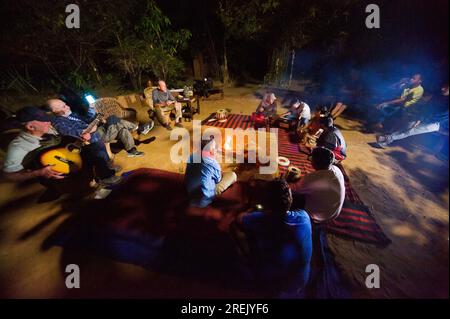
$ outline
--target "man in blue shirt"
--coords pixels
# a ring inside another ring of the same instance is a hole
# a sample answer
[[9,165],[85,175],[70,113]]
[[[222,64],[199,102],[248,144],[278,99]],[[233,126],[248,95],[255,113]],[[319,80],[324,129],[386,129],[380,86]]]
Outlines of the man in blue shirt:
[[173,107],[175,110],[175,126],[181,128],[183,127],[181,123],[182,115],[182,106],[175,98],[167,88],[165,81],[159,79],[158,83],[158,87],[152,91],[152,95],[153,107],[156,111],[159,119],[164,121],[160,123],[167,129],[170,130],[172,129],[168,121],[165,120],[163,116],[161,116],[162,112],[162,109],[165,109]]
[[267,288],[275,289],[280,297],[292,298],[304,296],[304,289],[309,279],[310,273],[310,265],[312,254],[312,242],[311,221],[305,210],[290,210],[293,201],[291,189],[285,180],[275,180],[270,183],[270,192],[273,196],[271,206],[267,210],[242,213],[236,218],[235,225],[246,235],[248,251],[243,253],[247,255],[250,267],[255,274],[257,280]]
[[[81,154],[85,163],[90,167],[94,167],[98,179],[100,184],[106,186],[116,184],[120,182],[121,178],[115,175],[116,171],[114,167],[110,164],[110,160],[103,141],[95,127],[89,132],[85,131],[88,125],[79,115],[72,113],[70,107],[60,100],[49,100],[48,105],[52,112],[56,115],[52,120],[53,127],[62,135],[70,136],[80,138],[90,144],[83,146]],[[60,101],[57,103],[51,103],[56,101]]]
[[202,140],[201,147],[201,163],[195,163],[194,154],[191,154],[187,164],[185,176],[185,183],[190,199],[191,206],[206,207],[213,201],[214,197],[221,194],[237,180],[237,175],[233,172],[227,172],[222,175],[222,173],[220,165],[215,158],[216,146],[216,142],[212,139],[206,141]]
[[[117,139],[121,141],[127,153],[128,157],[140,157],[144,155],[144,153],[137,150],[131,131],[138,129],[138,125],[121,119],[111,114],[106,120],[106,128],[100,126],[101,130],[97,130],[97,126],[94,134],[90,135],[93,142],[100,140],[105,143],[109,143],[114,140]],[[54,114],[60,118],[56,120],[56,124],[65,132],[64,135],[73,135],[78,137],[82,130],[87,127],[88,123],[93,121],[97,115],[94,108],[90,107],[88,111],[87,117],[81,116],[79,114],[72,112],[71,107],[69,106],[63,101],[59,99],[51,99],[47,101],[48,107]]]

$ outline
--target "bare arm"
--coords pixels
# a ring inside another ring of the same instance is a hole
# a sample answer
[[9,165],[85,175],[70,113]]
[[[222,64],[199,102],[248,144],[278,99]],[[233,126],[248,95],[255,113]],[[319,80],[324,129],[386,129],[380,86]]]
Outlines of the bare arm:
[[394,105],[402,103],[407,99],[405,98],[397,98],[399,99],[395,99],[387,102],[381,103],[383,104],[390,105]]
[[377,105],[377,108],[380,109],[384,106],[393,105],[401,104],[405,102],[407,100],[408,96],[404,96],[397,99],[381,103],[382,104]]

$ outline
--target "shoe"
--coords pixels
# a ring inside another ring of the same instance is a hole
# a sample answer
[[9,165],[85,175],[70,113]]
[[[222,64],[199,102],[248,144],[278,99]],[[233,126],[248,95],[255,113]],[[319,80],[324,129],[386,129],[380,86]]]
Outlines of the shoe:
[[120,172],[122,169],[122,167],[118,165],[115,165],[111,162],[108,163],[108,168],[112,170],[116,173]]
[[377,145],[382,148],[384,148],[388,146],[389,144],[393,142],[392,138],[388,135],[380,137],[379,137],[377,141]]
[[137,150],[136,148],[132,148],[131,150],[127,151],[128,155],[128,157],[140,157],[144,155],[146,153]]
[[156,138],[157,137],[153,136],[147,139],[139,142],[141,143],[139,144],[148,144],[156,140]]
[[170,131],[172,130],[172,126],[171,128],[170,124],[168,124],[164,125],[165,128]]
[[121,171],[122,169],[122,167],[118,165],[114,165],[110,167],[113,171],[114,170],[115,173],[117,173]]
[[104,199],[113,191],[110,189],[104,188],[100,188],[95,192],[94,199]]
[[377,142],[376,145],[380,148],[384,148],[388,145],[384,142]]
[[176,124],[175,122],[175,126],[179,128],[183,128],[183,125],[181,123],[177,122]]
[[110,186],[115,185],[121,182],[122,178],[120,176],[112,175],[113,176],[99,180],[99,185],[104,186]]
[[150,122],[145,124],[140,128],[138,129],[138,133],[144,135],[148,134],[154,127],[154,122],[152,121]]

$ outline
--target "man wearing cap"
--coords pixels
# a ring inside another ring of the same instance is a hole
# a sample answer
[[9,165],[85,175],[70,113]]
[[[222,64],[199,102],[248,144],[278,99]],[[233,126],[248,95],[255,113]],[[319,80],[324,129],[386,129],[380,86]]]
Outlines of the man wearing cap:
[[276,119],[277,109],[277,104],[276,97],[273,93],[267,92],[254,113],[252,113],[250,121],[256,126],[254,127],[259,127],[269,125],[273,123]]
[[266,93],[263,99],[258,106],[256,110],[256,115],[263,114],[265,118],[269,118],[275,115],[276,115],[277,109],[277,99],[274,93]]
[[37,169],[30,169],[31,164],[26,158],[28,154],[41,147],[44,140],[44,135],[51,133],[51,124],[49,116],[46,115],[44,111],[36,107],[29,106],[20,110],[16,115],[17,120],[23,124],[23,129],[17,137],[11,141],[8,147],[3,168],[3,172],[6,178],[12,181],[22,181],[36,178],[55,179],[61,179],[65,177],[61,174],[52,170],[50,166]]

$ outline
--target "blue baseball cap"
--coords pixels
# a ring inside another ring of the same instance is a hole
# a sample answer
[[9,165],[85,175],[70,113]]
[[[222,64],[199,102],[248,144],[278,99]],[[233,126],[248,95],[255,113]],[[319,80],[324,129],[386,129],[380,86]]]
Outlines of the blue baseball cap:
[[51,119],[49,115],[43,110],[37,107],[33,106],[26,106],[18,111],[17,113],[16,111],[16,118],[19,122],[24,123],[31,122],[29,121],[34,121],[49,122]]

